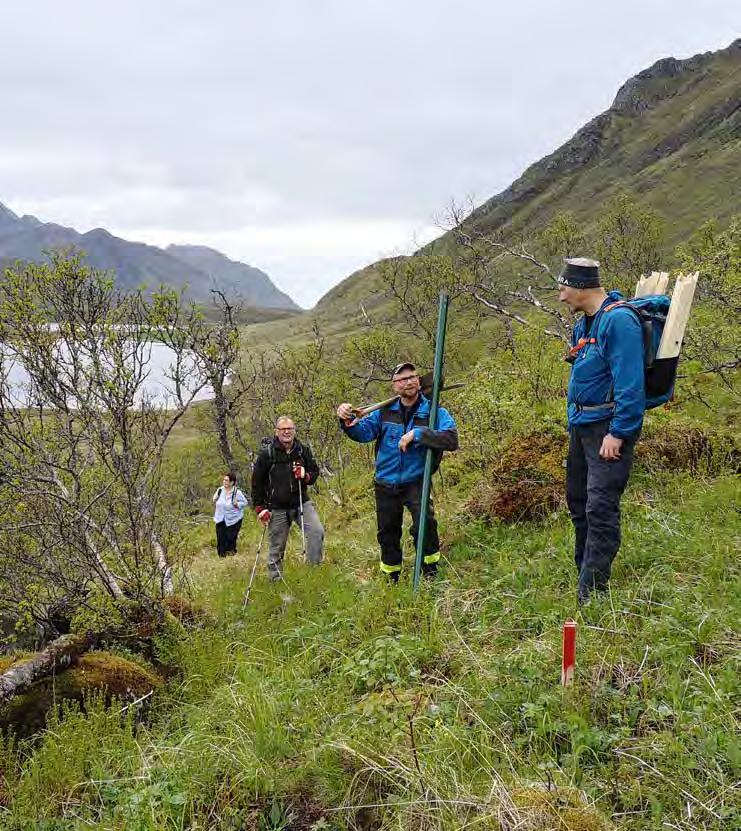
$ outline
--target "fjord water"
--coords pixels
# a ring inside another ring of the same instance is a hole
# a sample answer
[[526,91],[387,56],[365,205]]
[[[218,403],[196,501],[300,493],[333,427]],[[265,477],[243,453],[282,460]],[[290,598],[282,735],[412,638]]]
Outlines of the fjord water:
[[[134,403],[138,405],[145,400],[157,406],[174,407],[176,402],[175,385],[172,379],[175,353],[169,346],[157,341],[149,341],[144,344],[144,358],[146,362],[146,375],[134,398]],[[27,401],[30,390],[30,377],[21,362],[10,354],[8,347],[0,343],[0,381],[5,387],[10,398],[16,406],[24,406]],[[212,398],[213,392],[208,385],[198,390],[194,397],[195,401],[206,400]],[[58,359],[60,372],[65,372],[65,349],[60,347]],[[199,384],[186,385],[189,394]]]

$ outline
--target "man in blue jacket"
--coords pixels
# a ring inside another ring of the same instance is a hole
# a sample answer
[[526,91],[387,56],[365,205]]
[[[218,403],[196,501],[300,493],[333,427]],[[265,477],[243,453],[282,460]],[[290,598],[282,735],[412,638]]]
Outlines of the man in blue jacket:
[[612,565],[620,545],[620,500],[629,478],[635,445],[642,427],[645,404],[643,332],[637,314],[626,307],[620,292],[606,293],[600,284],[598,262],[583,258],[567,259],[559,279],[559,300],[583,315],[575,324],[567,360],[572,364],[568,393],[569,450],[567,464],[567,502],[575,531],[575,561],[579,573],[578,600],[585,603],[594,589],[606,590]]
[[[395,366],[391,376],[393,392],[400,397],[397,401],[358,420],[353,418],[351,404],[343,403],[336,410],[343,430],[350,439],[362,443],[376,441],[375,487],[377,522],[377,537],[381,550],[380,570],[394,582],[398,581],[402,565],[401,537],[404,506],[410,511],[412,518],[411,532],[416,548],[421,508],[422,484],[427,447],[441,454],[443,450],[455,451],[459,445],[456,424],[448,411],[439,406],[437,413],[437,430],[429,427],[430,401],[421,392],[420,379],[415,366],[408,361]],[[430,499],[423,557],[423,574],[429,578],[435,575],[440,557],[437,522]]]

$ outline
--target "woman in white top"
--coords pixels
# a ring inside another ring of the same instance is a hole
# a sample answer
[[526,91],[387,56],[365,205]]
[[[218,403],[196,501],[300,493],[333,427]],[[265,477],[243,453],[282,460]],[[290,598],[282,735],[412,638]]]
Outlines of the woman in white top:
[[244,513],[244,509],[248,504],[248,500],[240,489],[236,485],[236,475],[230,472],[224,475],[222,487],[218,488],[213,497],[215,507],[214,520],[216,524],[217,553],[219,557],[223,557],[236,554],[236,545]]

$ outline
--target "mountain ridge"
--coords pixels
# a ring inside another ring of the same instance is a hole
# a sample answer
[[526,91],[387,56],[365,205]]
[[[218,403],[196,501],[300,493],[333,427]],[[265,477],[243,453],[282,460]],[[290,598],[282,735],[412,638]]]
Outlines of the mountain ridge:
[[[518,211],[534,199],[545,197],[555,202],[558,194],[547,193],[559,183],[552,180],[554,176],[584,176],[587,171],[612,159],[625,164],[612,164],[623,187],[631,185],[628,180],[648,173],[650,168],[680,151],[687,145],[702,138],[713,139],[712,132],[728,121],[729,141],[741,139],[741,39],[737,39],[724,49],[714,52],[704,52],[685,59],[670,57],[660,59],[622,84],[608,109],[594,117],[560,147],[528,167],[518,179],[474,210],[467,221],[478,229],[489,233],[510,225],[527,227],[529,217],[537,222],[556,212],[547,210],[547,205],[529,215],[517,216]],[[638,153],[626,153],[626,130],[642,120],[647,138],[663,113],[672,115],[683,129],[678,131],[666,124],[656,142],[637,142]],[[734,80],[730,85],[735,94],[725,98],[723,88],[712,88],[716,83],[715,75]],[[673,105],[678,97],[694,105],[683,113],[675,112]],[[721,213],[730,205],[719,198],[717,205]],[[638,181],[635,188],[640,194],[642,182]],[[741,164],[741,146],[736,151]]]
[[[145,284],[151,287],[163,283],[176,289],[186,289],[186,295],[195,302],[206,303],[210,301],[212,286],[223,290],[249,308],[293,312],[300,308],[288,295],[277,288],[267,274],[258,268],[230,259],[214,249],[203,246],[172,245],[164,248],[118,237],[104,228],[95,228],[83,233],[75,229],[50,222],[46,223],[31,215],[19,216],[0,202],[0,264],[8,265],[18,261],[41,262],[51,250],[78,250],[84,252],[90,265],[105,270],[115,270],[116,285],[123,290],[131,290]],[[199,256],[194,256],[191,249],[201,252]]]

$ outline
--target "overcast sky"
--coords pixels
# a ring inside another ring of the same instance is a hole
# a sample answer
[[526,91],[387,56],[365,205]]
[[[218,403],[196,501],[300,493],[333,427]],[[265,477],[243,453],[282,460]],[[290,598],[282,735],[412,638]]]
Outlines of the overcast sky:
[[528,165],[563,143],[585,122],[608,107],[622,81],[664,56],[682,57],[726,46],[741,33],[741,4],[736,0],[507,1],[479,0],[277,0],[273,2],[136,0],[115,4],[98,0],[0,0],[0,200],[13,210],[86,230],[101,226],[122,237],[163,245],[173,242],[205,244],[262,269],[305,307],[354,270],[384,255],[410,250],[431,235],[435,219],[452,199],[482,201],[507,186]]

